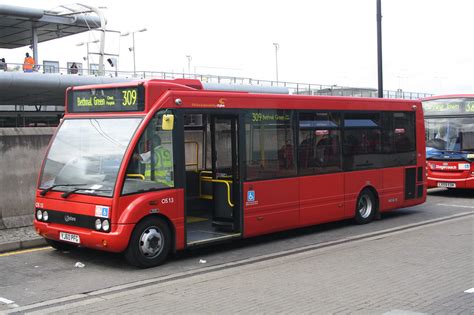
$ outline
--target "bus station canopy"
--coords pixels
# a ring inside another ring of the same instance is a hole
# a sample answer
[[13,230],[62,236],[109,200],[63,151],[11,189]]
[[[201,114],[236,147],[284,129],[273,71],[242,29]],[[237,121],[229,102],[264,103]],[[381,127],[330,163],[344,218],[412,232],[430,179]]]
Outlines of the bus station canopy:
[[63,7],[63,10],[51,11],[40,9],[0,4],[0,48],[12,49],[32,45],[33,29],[36,33],[38,42],[42,42],[80,33],[88,31],[92,29],[99,28],[101,25],[99,16],[89,14],[91,11],[78,10],[71,7]]
[[[47,10],[0,4],[0,48],[11,49],[32,45],[33,54],[37,53],[36,43],[48,41],[96,29],[101,27],[101,19],[98,13],[89,6],[78,4],[63,5],[53,10]],[[0,70],[0,105],[64,105],[64,91],[69,86],[131,81],[131,79],[121,78],[73,75],[62,75],[58,73],[26,73],[9,69],[8,73]]]

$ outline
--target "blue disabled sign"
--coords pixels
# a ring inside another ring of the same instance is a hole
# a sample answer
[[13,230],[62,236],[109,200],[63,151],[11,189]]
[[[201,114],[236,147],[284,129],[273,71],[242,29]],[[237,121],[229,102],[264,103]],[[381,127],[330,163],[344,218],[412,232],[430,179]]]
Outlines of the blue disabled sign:
[[247,194],[247,200],[248,202],[252,202],[255,201],[255,191],[251,190],[249,190]]
[[102,216],[104,217],[108,217],[108,209],[109,208],[105,207],[103,208],[102,209]]

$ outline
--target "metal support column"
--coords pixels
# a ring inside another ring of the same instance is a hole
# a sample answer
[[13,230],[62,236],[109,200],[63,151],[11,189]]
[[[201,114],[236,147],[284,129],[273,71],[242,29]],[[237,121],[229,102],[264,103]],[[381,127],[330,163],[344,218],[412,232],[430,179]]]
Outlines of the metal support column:
[[33,57],[35,61],[35,65],[39,63],[38,54],[38,39],[37,30],[35,26],[33,26],[32,29],[32,39],[31,48],[33,53]]

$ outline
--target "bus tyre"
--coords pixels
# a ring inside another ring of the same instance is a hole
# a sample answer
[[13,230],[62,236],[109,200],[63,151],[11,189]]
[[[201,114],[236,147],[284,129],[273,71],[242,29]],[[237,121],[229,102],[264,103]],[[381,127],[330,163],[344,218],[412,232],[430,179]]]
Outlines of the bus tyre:
[[128,247],[125,252],[125,259],[131,264],[140,268],[147,268],[161,265],[167,257],[171,246],[171,233],[169,227],[162,219],[156,217],[152,217],[143,220],[137,224],[131,236]]
[[78,245],[64,242],[57,241],[49,239],[45,239],[46,241],[49,245],[57,250],[62,251],[67,251],[72,250],[78,247]]
[[372,221],[375,215],[376,209],[377,208],[376,199],[372,191],[368,189],[364,189],[360,194],[357,200],[356,206],[355,221],[358,224],[364,224],[368,223]]

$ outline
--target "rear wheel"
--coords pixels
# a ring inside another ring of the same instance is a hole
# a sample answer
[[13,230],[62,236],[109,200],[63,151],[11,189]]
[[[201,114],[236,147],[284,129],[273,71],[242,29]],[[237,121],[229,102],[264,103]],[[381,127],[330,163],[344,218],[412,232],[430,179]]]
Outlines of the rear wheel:
[[125,259],[131,264],[141,268],[147,268],[157,266],[163,263],[167,257],[171,246],[171,233],[167,224],[161,218],[152,217],[139,222],[132,233],[128,247],[125,252]]
[[67,251],[72,250],[78,247],[78,245],[64,242],[57,241],[49,239],[45,239],[46,241],[49,245],[57,250],[62,251]]
[[377,209],[376,199],[372,191],[368,189],[364,189],[360,194],[357,200],[356,207],[355,222],[358,224],[365,224],[370,222],[373,220],[375,213]]

